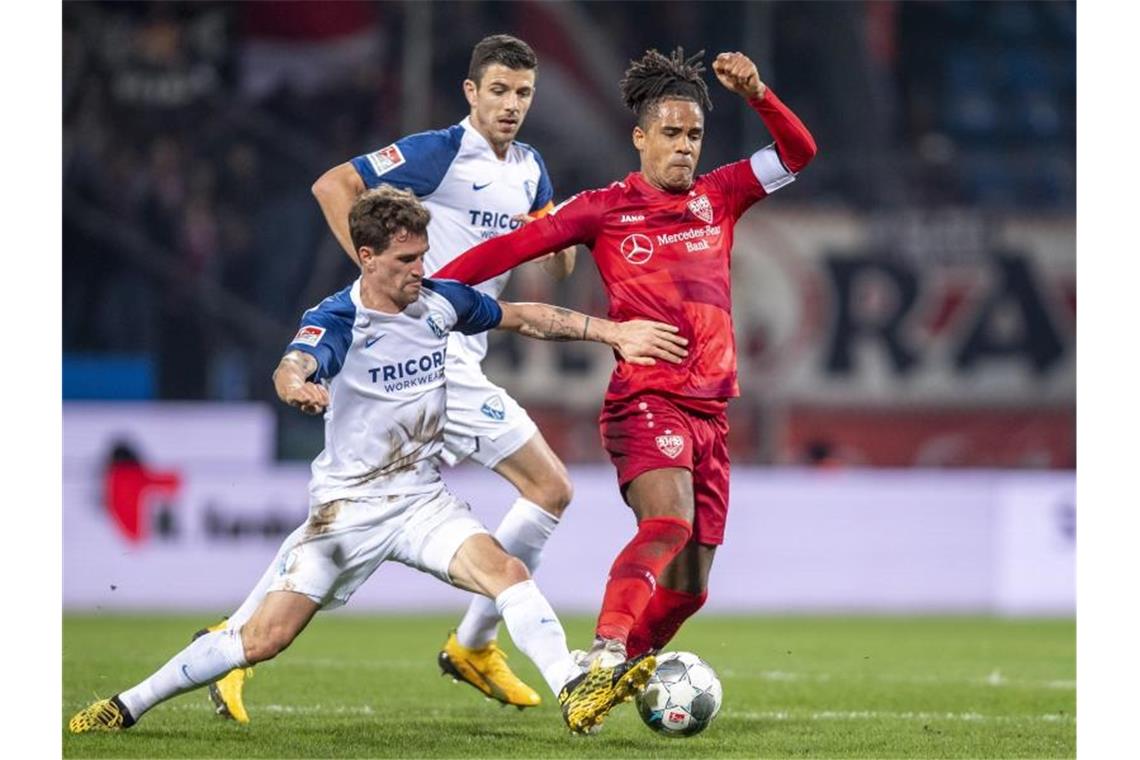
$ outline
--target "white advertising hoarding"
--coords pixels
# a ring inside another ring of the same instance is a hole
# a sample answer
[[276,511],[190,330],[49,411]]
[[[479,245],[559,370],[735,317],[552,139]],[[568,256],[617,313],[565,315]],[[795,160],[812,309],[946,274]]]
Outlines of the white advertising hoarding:
[[[726,544],[718,551],[707,609],[718,611],[810,612],[979,612],[1073,614],[1072,474],[777,470],[738,468],[734,473]],[[199,465],[178,468],[175,486],[111,509],[106,482],[89,476],[66,477],[64,485],[64,606],[70,610],[125,609],[199,610],[222,615],[237,605],[271,560],[282,538],[306,517],[308,467],[264,464],[242,467]],[[611,560],[633,533],[633,518],[619,497],[612,470],[607,465],[571,468],[576,498],[549,544],[536,579],[557,610],[596,612]],[[428,577],[393,564],[384,567],[356,594],[349,610],[461,610],[467,596]],[[447,482],[492,529],[514,497],[511,487],[492,473],[472,466],[448,471]]]

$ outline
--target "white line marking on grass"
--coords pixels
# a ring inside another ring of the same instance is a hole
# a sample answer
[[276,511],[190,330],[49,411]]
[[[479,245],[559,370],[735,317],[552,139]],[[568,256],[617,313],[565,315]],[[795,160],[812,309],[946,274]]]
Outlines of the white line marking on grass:
[[843,711],[829,710],[808,712],[804,711],[740,711],[731,709],[724,712],[728,717],[746,720],[793,721],[809,720],[816,721],[906,720],[913,721],[1003,722],[1030,722],[1075,723],[1075,716],[1055,713],[1036,715],[987,715],[974,712],[957,713],[951,712],[907,712],[885,711]]
[[[250,707],[256,711],[282,714],[351,715],[371,715],[376,714],[374,708],[368,705],[325,705],[317,704],[307,705],[259,704]],[[213,706],[208,704],[194,703],[170,705],[169,709],[185,711],[214,711]]]
[[996,669],[986,676],[974,678],[947,678],[936,676],[906,676],[882,674],[854,674],[839,676],[827,673],[798,673],[774,670],[764,671],[743,671],[726,668],[717,672],[724,678],[757,678],[761,680],[773,682],[810,682],[823,683],[835,680],[869,680],[887,683],[896,683],[938,685],[958,684],[963,685],[1060,690],[1076,690],[1076,681],[1069,679],[1037,680],[1010,679]]

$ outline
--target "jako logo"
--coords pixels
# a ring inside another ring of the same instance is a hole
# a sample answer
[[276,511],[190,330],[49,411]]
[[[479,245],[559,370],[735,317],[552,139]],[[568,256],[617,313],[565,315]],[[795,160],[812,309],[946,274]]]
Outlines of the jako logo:
[[[104,479],[104,504],[120,534],[132,543],[140,543],[146,540],[152,527],[163,537],[176,533],[170,507],[180,492],[182,480],[179,473],[172,471],[162,472],[149,469],[140,460],[137,454],[126,444],[120,443],[115,445]],[[155,515],[150,514],[152,505],[158,508]]]

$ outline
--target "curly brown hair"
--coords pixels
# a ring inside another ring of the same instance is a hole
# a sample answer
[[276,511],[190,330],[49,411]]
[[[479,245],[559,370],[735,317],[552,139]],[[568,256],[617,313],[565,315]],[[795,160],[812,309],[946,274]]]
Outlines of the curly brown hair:
[[624,102],[637,116],[638,124],[644,128],[650,115],[661,101],[668,99],[688,100],[697,104],[706,111],[712,110],[712,103],[702,75],[705,71],[702,60],[705,50],[686,58],[682,47],[677,47],[668,57],[651,48],[639,59],[631,62],[619,84]]
[[349,213],[350,236],[354,247],[358,250],[363,246],[368,246],[378,253],[385,251],[389,246],[394,235],[401,229],[414,236],[426,235],[430,213],[410,191],[401,190],[389,185],[382,185],[361,194],[356,200]]

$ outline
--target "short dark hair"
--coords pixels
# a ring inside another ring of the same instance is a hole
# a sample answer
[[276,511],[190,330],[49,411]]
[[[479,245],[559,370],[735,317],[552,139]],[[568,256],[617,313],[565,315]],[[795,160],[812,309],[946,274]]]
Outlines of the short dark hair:
[[504,34],[495,34],[483,38],[473,49],[467,77],[478,86],[487,67],[493,64],[500,64],[512,70],[528,69],[532,70],[537,68],[538,60],[534,51],[527,43],[513,36]]
[[356,199],[349,213],[350,236],[355,250],[367,245],[380,254],[388,248],[394,235],[401,229],[414,236],[426,235],[430,213],[410,191],[401,190],[389,185],[383,185],[365,192]]
[[713,110],[706,83],[702,76],[705,68],[701,60],[706,51],[702,50],[687,59],[682,47],[677,47],[668,58],[654,49],[648,50],[641,58],[631,62],[619,84],[624,102],[637,116],[638,124],[644,127],[647,117],[660,102],[667,99],[687,100],[696,103],[705,110]]

